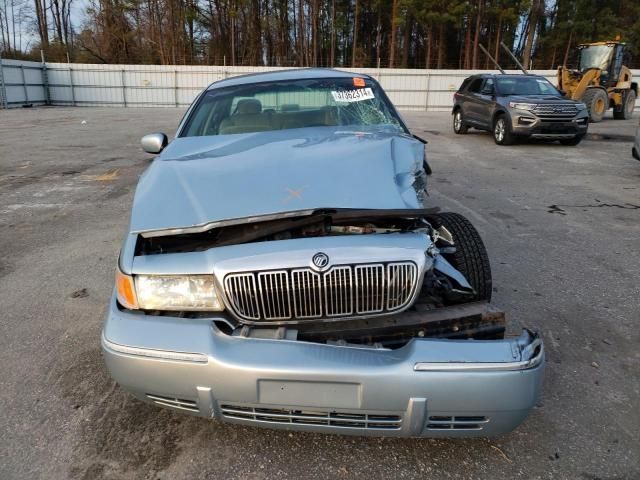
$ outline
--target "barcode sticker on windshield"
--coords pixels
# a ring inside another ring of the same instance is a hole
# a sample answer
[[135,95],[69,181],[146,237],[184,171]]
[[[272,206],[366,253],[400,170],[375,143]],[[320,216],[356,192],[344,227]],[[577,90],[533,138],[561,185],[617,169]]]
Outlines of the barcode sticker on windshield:
[[356,102],[375,98],[375,97],[371,88],[363,88],[359,89],[340,91],[331,91],[332,96],[336,102]]

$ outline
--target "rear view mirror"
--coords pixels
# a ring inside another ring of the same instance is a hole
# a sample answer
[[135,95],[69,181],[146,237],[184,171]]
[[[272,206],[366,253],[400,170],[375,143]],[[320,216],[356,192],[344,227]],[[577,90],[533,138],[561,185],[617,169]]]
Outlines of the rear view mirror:
[[168,139],[165,133],[152,133],[142,137],[141,142],[142,147],[144,151],[148,153],[155,154],[161,153],[163,149],[168,145]]

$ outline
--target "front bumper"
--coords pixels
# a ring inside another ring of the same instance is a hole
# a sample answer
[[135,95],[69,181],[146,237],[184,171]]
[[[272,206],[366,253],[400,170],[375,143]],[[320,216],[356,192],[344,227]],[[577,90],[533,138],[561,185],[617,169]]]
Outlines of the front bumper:
[[211,320],[160,317],[121,311],[113,299],[102,334],[102,347],[106,363],[114,379],[124,388],[141,400],[193,414],[230,422],[297,430],[364,435],[433,437],[492,436],[510,431],[523,421],[536,402],[541,386],[544,363],[544,352],[540,339],[525,330],[521,337],[505,340],[458,340],[414,339],[400,349],[388,350],[326,345],[297,341],[234,337],[222,333]]
[[522,113],[512,114],[512,131],[515,135],[541,139],[552,140],[570,139],[576,136],[582,136],[586,134],[588,129],[588,115],[582,115],[573,119],[564,121],[538,118],[535,114],[528,113]]

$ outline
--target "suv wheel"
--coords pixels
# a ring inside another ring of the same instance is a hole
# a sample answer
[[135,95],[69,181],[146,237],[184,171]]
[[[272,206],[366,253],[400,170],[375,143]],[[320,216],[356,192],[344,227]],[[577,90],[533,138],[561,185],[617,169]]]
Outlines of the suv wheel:
[[512,136],[510,123],[506,115],[502,114],[496,118],[494,123],[493,130],[493,134],[495,143],[499,145],[511,145],[514,141],[513,134]]
[[453,115],[453,129],[456,134],[466,134],[468,130],[468,127],[465,123],[463,117],[462,110],[458,108]]
[[579,144],[582,140],[584,137],[584,135],[578,135],[573,138],[569,139],[564,139],[560,140],[560,144],[567,146],[575,146]]

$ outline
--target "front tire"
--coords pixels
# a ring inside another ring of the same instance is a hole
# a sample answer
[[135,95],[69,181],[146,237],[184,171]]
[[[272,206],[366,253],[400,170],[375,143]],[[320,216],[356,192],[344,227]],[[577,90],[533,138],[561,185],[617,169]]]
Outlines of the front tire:
[[457,213],[448,212],[436,214],[441,224],[451,233],[456,251],[451,254],[443,254],[446,260],[463,275],[475,290],[475,294],[471,301],[490,301],[492,294],[492,277],[489,259],[486,249],[478,232],[467,218]]
[[496,119],[493,126],[493,134],[494,140],[497,145],[510,145],[514,143],[513,135],[511,131],[511,127],[510,122],[507,116],[501,113]]
[[560,144],[567,146],[576,146],[583,140],[584,136],[585,135],[578,135],[573,138],[569,139],[564,139],[560,140]]
[[462,111],[463,110],[459,109],[454,112],[453,117],[453,127],[454,133],[459,134],[466,134],[468,131],[468,126],[465,124]]
[[613,115],[615,119],[620,119],[624,120],[632,118],[636,100],[636,93],[632,90],[628,90],[626,94],[623,97],[623,104],[621,107],[620,111],[614,111]]
[[602,88],[589,88],[584,94],[581,99],[582,102],[586,104],[589,115],[590,121],[594,123],[602,121],[609,104],[608,94]]

